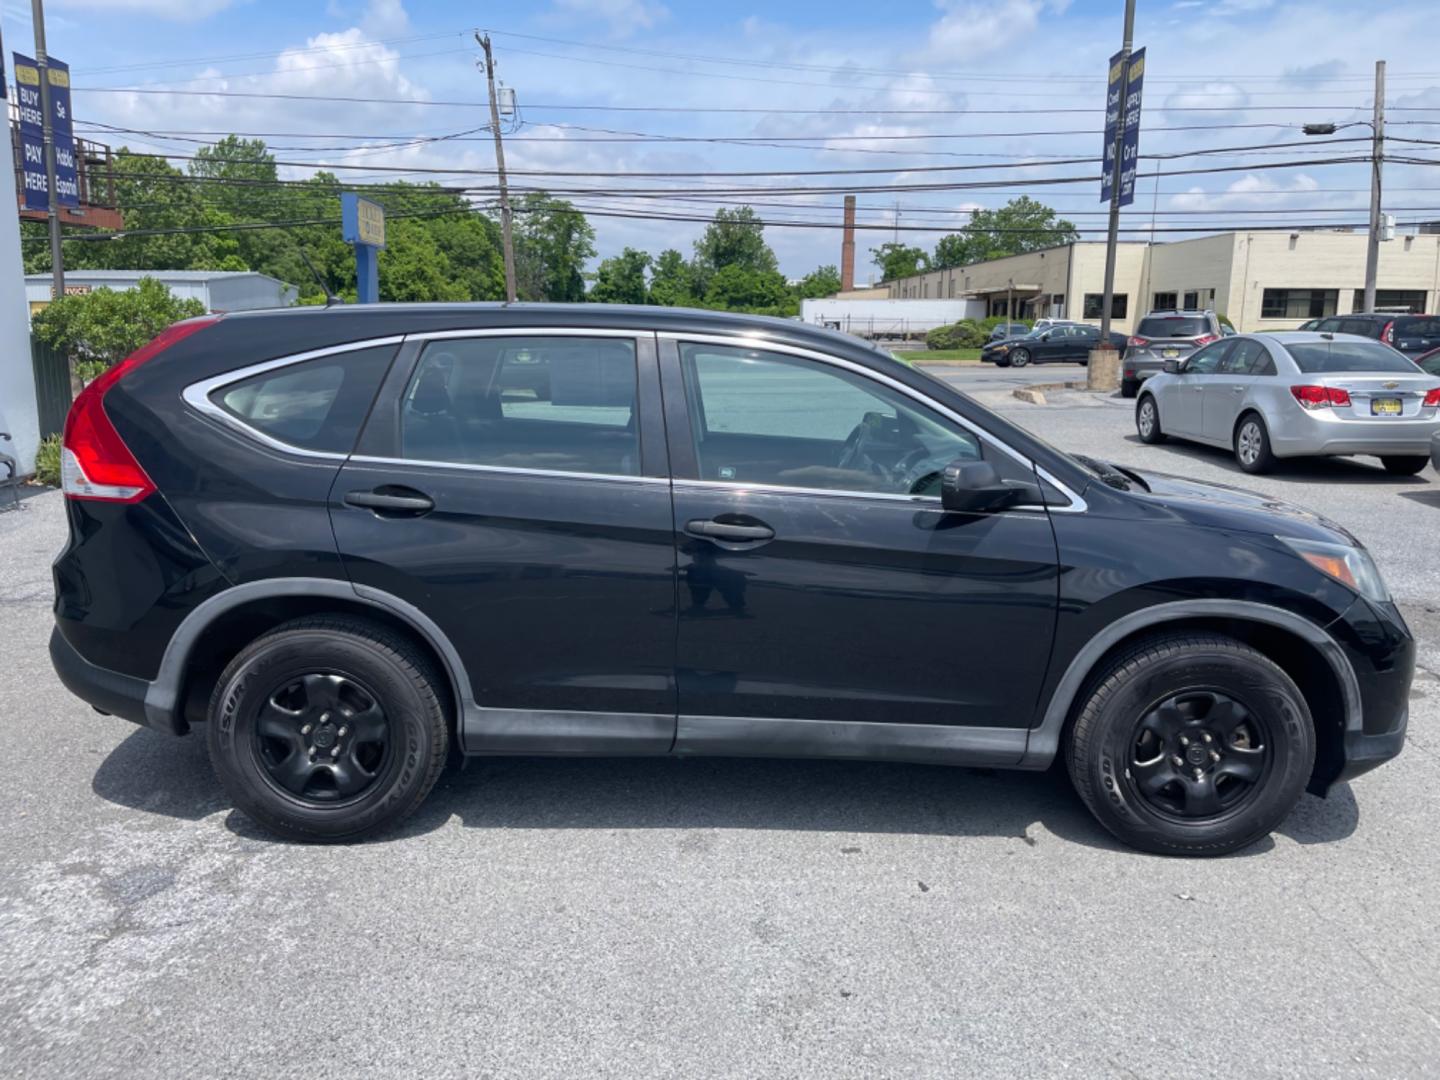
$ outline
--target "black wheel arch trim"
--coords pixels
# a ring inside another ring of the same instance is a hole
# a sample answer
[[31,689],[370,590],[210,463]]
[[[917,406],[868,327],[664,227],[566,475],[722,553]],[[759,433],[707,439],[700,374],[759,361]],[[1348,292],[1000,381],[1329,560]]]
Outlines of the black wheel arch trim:
[[285,597],[330,598],[365,604],[400,619],[430,645],[442,662],[459,713],[463,715],[475,707],[473,692],[466,670],[456,649],[438,625],[414,605],[382,590],[337,579],[315,578],[276,578],[235,585],[203,601],[184,618],[168,644],[155,679],[149,683],[143,700],[147,724],[162,730],[184,732],[187,727],[179,712],[185,673],[195,643],[215,619],[236,608],[255,601]]
[[1343,694],[1346,733],[1363,731],[1361,693],[1354,669],[1339,643],[1319,624],[1284,609],[1251,601],[1220,599],[1191,599],[1164,603],[1134,611],[1110,623],[1087,642],[1071,660],[1051,696],[1039,724],[1031,728],[1020,768],[1048,769],[1058,751],[1064,727],[1083,685],[1101,659],[1114,645],[1140,631],[1164,629],[1169,624],[1196,618],[1226,618],[1261,623],[1291,632],[1316,648],[1332,669]]

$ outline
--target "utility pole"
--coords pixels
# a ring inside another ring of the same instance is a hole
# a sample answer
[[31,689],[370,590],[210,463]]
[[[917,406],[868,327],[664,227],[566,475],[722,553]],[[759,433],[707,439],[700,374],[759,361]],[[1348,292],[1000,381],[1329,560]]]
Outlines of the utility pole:
[[516,302],[516,280],[513,244],[513,223],[508,191],[507,178],[494,75],[494,64],[489,35],[474,34],[484,52],[492,131],[494,138],[498,177],[505,280],[507,302]]
[[1375,89],[1373,120],[1371,196],[1364,292],[1364,312],[1371,312],[1375,309],[1381,230],[1382,175],[1384,150],[1384,110],[1386,61],[1378,60],[1375,67]]
[[1133,33],[1135,13],[1135,0],[1126,0],[1121,61],[1126,75],[1121,84],[1121,109],[1114,140],[1107,242],[1101,321],[1100,348],[1109,349],[1116,265],[1120,206],[1120,193],[1123,163],[1122,158],[1127,115],[1125,97],[1128,87],[1128,72],[1133,43]]
[[48,198],[47,219],[52,260],[53,298],[58,300],[64,296],[64,276],[56,178],[54,135],[51,108],[51,94],[44,25],[43,0],[32,0],[32,18],[34,29],[36,63],[39,71],[42,118]]

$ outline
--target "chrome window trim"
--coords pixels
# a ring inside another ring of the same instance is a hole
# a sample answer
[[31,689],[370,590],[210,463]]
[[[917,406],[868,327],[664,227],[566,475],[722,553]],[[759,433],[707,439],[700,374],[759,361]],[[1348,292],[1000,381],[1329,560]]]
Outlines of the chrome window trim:
[[[1034,462],[977,424],[901,382],[858,363],[808,348],[773,341],[764,337],[762,333],[725,335],[660,331],[657,336],[665,340],[724,345],[732,347],[761,349],[799,356],[841,368],[890,387],[967,430],[1041,476],[1069,500],[1069,505],[1053,507],[1015,508],[1019,510],[1047,510],[1057,513],[1080,513],[1089,508],[1082,497]],[[698,481],[702,483],[731,487],[748,486],[723,481]],[[900,495],[887,497],[907,499],[926,497]],[[775,490],[800,491],[805,489],[779,487]],[[869,497],[865,493],[853,493]]]
[[349,455],[344,453],[312,450],[279,440],[258,429],[214,403],[210,397],[216,390],[266,372],[323,357],[387,345],[400,345],[405,335],[392,335],[331,346],[276,358],[226,372],[186,386],[182,392],[182,399],[196,411],[247,437],[275,450],[311,459],[344,461]]
[[476,337],[535,337],[554,336],[577,337],[608,337],[636,339],[654,335],[654,330],[606,328],[589,328],[569,326],[543,327],[488,327],[452,330],[415,332],[405,335],[407,341],[449,340]]
[[[726,490],[737,494],[754,493],[770,495],[797,495],[846,499],[858,501],[881,501],[909,504],[918,509],[942,510],[938,496],[812,488],[734,481],[720,481],[677,479],[672,482],[675,489]],[[986,516],[1001,516],[1020,515],[1036,521],[1043,521],[1044,506],[1017,506],[1008,510],[991,513]]]
[[515,466],[501,466],[410,458],[400,458],[360,455],[349,455],[348,460],[353,463],[409,467],[424,467],[440,469],[455,469],[474,472],[538,476],[570,479],[611,481],[634,484],[659,484],[668,486],[671,482],[670,478],[623,474],[614,474],[528,468]]

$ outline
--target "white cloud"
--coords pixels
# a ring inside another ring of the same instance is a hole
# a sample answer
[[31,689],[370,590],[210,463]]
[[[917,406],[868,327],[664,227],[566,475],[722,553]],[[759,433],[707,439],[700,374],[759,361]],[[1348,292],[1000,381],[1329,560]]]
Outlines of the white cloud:
[[605,23],[613,34],[621,36],[640,30],[651,29],[669,17],[669,9],[658,0],[555,0],[555,6],[558,11],[570,16]]
[[409,19],[402,0],[370,0],[360,23],[361,28],[372,37],[383,38],[394,37],[404,33],[410,29]]
[[[1244,209],[1283,209],[1286,200],[1276,198],[1276,194],[1310,195],[1321,189],[1321,184],[1313,177],[1303,174],[1287,178],[1283,183],[1253,174],[1248,174],[1228,185],[1223,192],[1208,192],[1198,186],[1169,198],[1169,209],[1202,211]],[[1305,201],[1313,203],[1315,199],[1311,197]]]
[[207,18],[231,6],[234,0],[52,0],[52,6],[63,9],[72,9],[103,13],[150,16],[156,18],[185,22],[196,21]]

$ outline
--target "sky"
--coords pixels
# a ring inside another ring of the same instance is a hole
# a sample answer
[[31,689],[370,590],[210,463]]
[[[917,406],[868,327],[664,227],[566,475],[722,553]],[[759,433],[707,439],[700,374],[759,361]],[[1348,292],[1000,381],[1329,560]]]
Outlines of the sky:
[[[669,218],[708,218],[718,205],[754,204],[787,276],[839,261],[841,195],[855,189],[860,203],[857,278],[878,277],[867,250],[894,237],[927,249],[975,210],[1026,194],[1052,205],[1094,239],[1105,224],[1096,183],[1107,61],[1122,39],[1122,0],[913,0],[903,5],[810,0],[541,0],[505,4],[404,0],[47,0],[48,50],[71,65],[78,134],[115,145],[182,156],[226,132],[263,133],[292,177],[326,164],[355,179],[429,179],[481,189],[480,202],[493,202],[494,158],[476,27],[492,35],[499,79],[516,92],[520,112],[505,140],[513,186],[563,192],[591,213],[601,258],[631,247],[688,252],[703,223]],[[1123,222],[1127,236],[1171,240],[1235,225],[1362,223],[1368,204],[1368,163],[1321,164],[1326,158],[1367,155],[1375,60],[1387,60],[1388,136],[1388,156],[1440,161],[1440,59],[1434,58],[1434,0],[1395,0],[1358,9],[1353,0],[1139,0],[1134,43],[1147,48],[1140,185]],[[1404,220],[1440,219],[1440,173],[1435,164],[1387,164],[1385,208]],[[0,0],[5,49],[33,52],[29,0]],[[1300,134],[1306,122],[1346,123],[1332,145]]]

